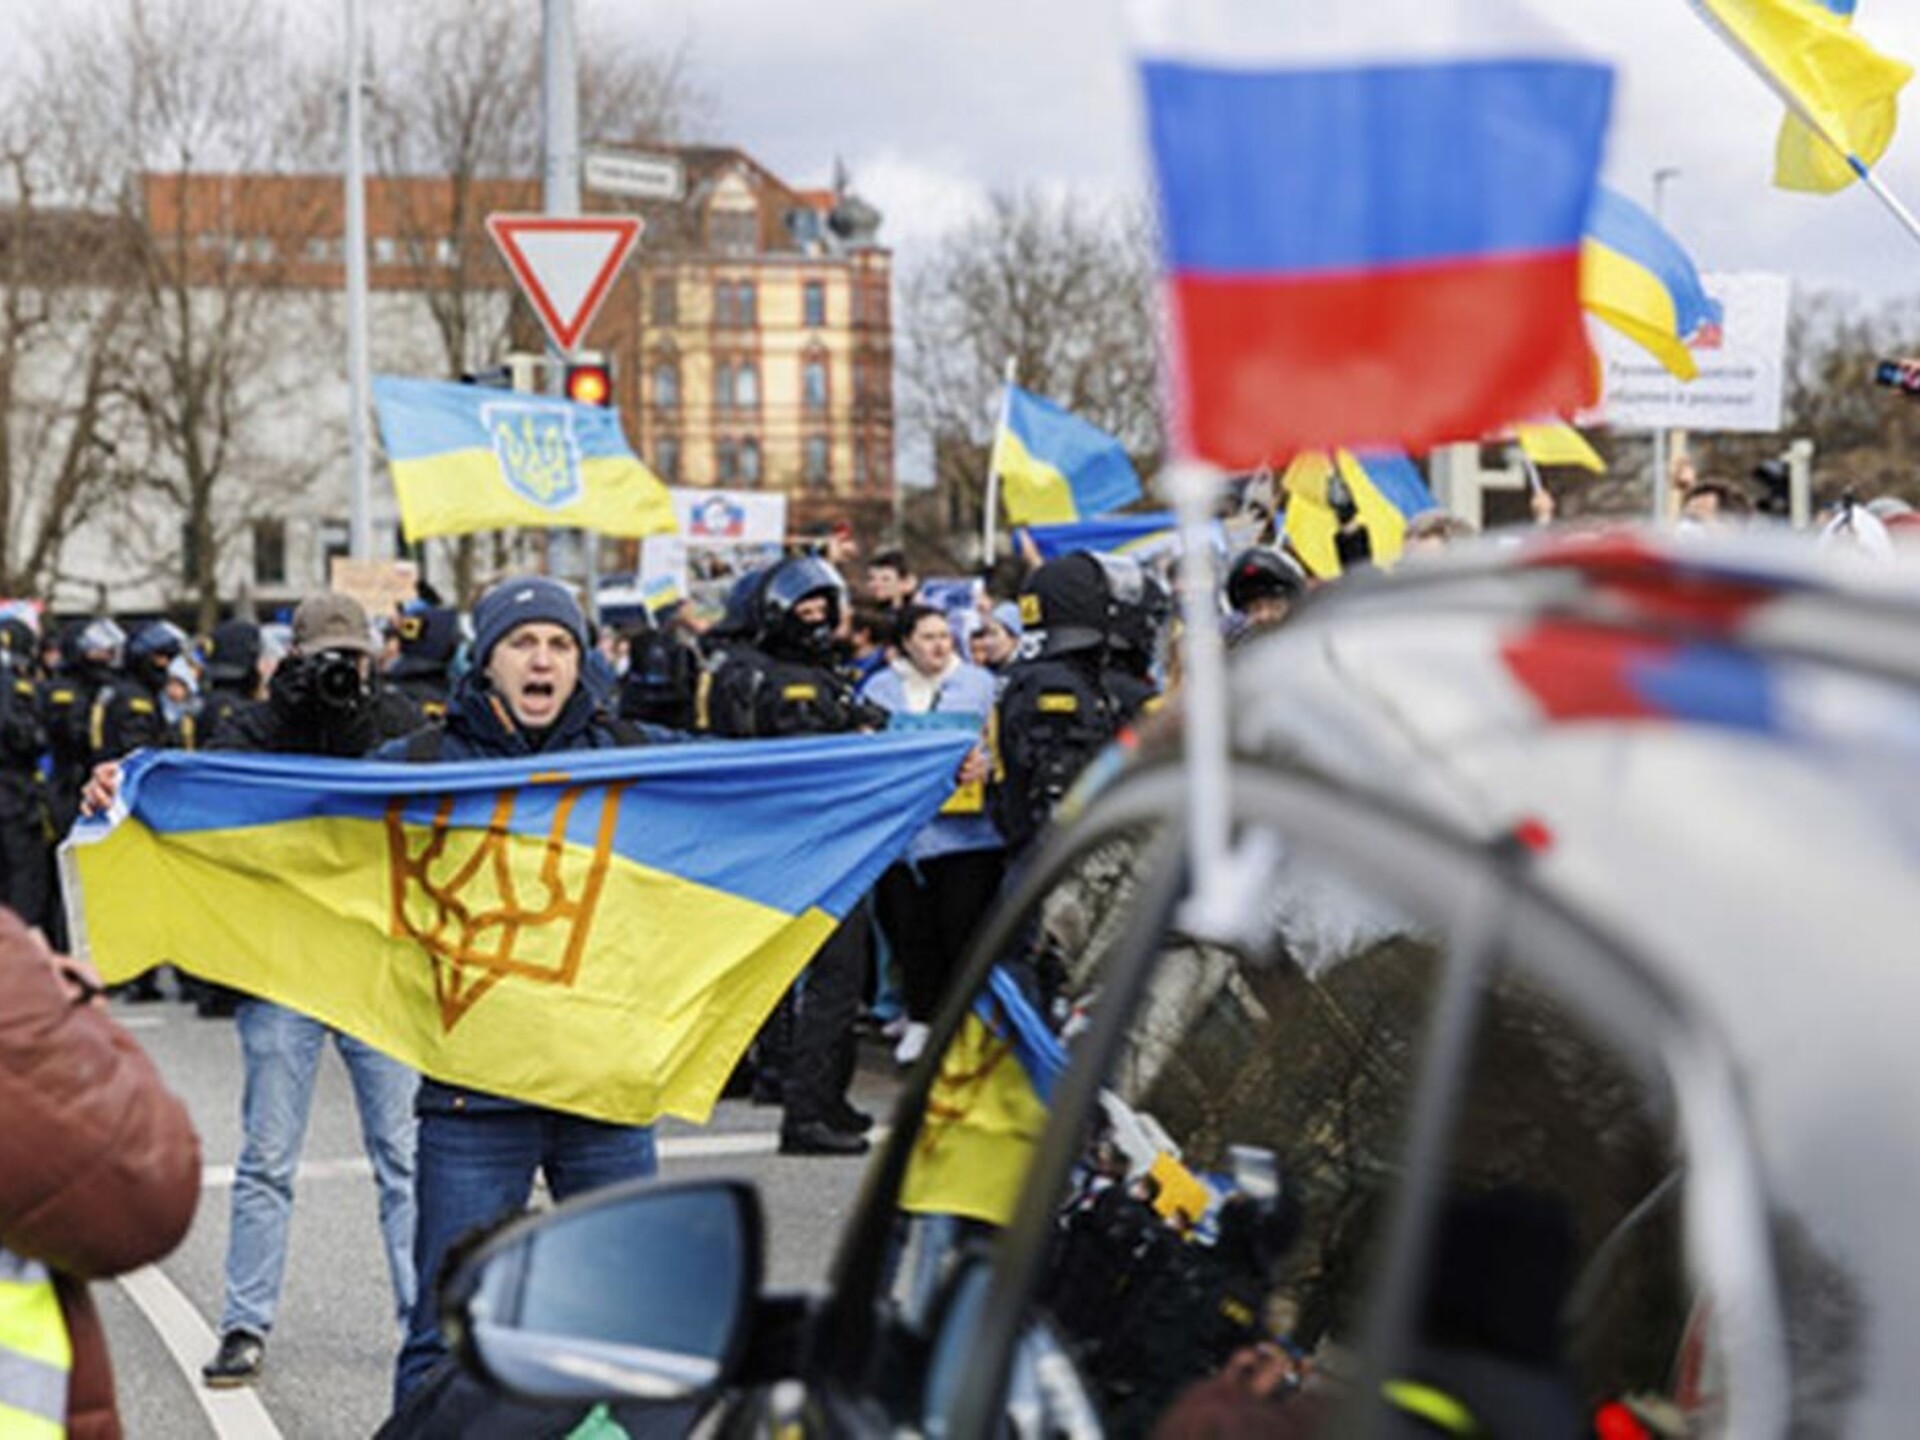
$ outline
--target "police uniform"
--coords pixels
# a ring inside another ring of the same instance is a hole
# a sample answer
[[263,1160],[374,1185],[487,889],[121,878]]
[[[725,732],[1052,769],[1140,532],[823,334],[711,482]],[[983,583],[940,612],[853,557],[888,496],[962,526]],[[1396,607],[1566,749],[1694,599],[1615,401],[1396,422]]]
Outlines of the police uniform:
[[0,666],[0,900],[30,924],[44,929],[51,923],[54,904],[51,821],[40,763],[46,744],[40,717],[38,687],[28,674]]

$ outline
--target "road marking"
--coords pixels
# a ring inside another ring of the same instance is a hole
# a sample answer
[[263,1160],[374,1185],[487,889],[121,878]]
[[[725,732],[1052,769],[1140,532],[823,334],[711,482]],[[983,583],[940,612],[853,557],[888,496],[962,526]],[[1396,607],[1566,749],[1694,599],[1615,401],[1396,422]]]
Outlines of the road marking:
[[166,1017],[154,1015],[116,1015],[115,1019],[121,1027],[130,1031],[147,1030],[154,1030],[164,1027],[168,1023]]
[[249,1387],[212,1391],[200,1382],[199,1367],[217,1349],[217,1339],[185,1295],[154,1265],[121,1277],[118,1283],[162,1341],[182,1373],[213,1430],[216,1440],[281,1440],[281,1434],[258,1395]]
[[[657,1141],[658,1154],[663,1161],[694,1160],[773,1154],[779,1150],[778,1131],[753,1131],[671,1136]],[[296,1182],[371,1178],[371,1163],[364,1157],[301,1162],[296,1171]],[[202,1168],[202,1189],[230,1189],[236,1180],[234,1165],[211,1165]],[[870,1136],[877,1145],[886,1136],[887,1127],[879,1127]]]

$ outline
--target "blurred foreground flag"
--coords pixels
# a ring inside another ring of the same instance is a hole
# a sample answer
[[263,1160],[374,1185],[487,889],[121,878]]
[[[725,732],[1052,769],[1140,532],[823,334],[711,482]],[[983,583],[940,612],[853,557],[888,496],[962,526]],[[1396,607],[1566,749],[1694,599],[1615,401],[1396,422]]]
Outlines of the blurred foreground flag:
[[1389,566],[1402,552],[1407,519],[1439,507],[1411,458],[1398,451],[1354,453],[1340,449],[1332,460],[1322,452],[1303,452],[1290,463],[1282,481],[1287,498],[1283,527],[1289,544],[1314,576],[1325,578],[1342,573],[1336,538],[1340,523],[1327,502],[1327,485],[1336,463],[1366,525],[1374,562]]
[[1581,302],[1588,311],[1647,350],[1670,372],[1682,380],[1694,379],[1699,369],[1687,342],[1723,323],[1722,305],[1708,296],[1690,256],[1648,212],[1609,188],[1598,189],[1582,247]]
[[667,488],[638,460],[621,431],[616,410],[552,397],[444,382],[381,376],[373,381],[374,398],[404,528],[409,540],[493,529],[564,527],[630,537],[673,531],[676,521]]
[[909,734],[659,746],[428,766],[276,756],[141,751],[126,764],[116,811],[77,824],[62,857],[77,885],[75,940],[114,982],[171,959],[203,977],[312,1015],[439,1080],[603,1120],[646,1123],[665,1113],[704,1122],[739,1057],[807,960],[947,798],[972,735],[930,731]]
[[1695,9],[1778,94],[1790,109],[1776,143],[1775,185],[1791,190],[1830,193],[1844,188],[1878,162],[1890,144],[1897,122],[1897,95],[1912,77],[1912,66],[1879,53],[1849,27],[1856,0],[1692,0]]
[[1138,476],[1120,440],[1048,400],[1009,383],[1006,396],[1005,419],[995,443],[994,464],[1001,481],[1004,509],[1013,525],[1067,523],[1107,513],[1138,499],[1142,492]]
[[1579,245],[1599,165],[1612,94],[1611,70],[1572,52],[1510,0],[1384,0],[1334,7],[1317,0],[1129,0],[1140,59],[1174,321],[1177,448],[1233,469],[1338,445],[1425,448],[1444,441],[1475,438],[1521,417],[1576,410],[1591,400],[1594,376],[1578,306]]
[[1569,424],[1562,423],[1530,424],[1515,427],[1515,438],[1525,456],[1537,467],[1575,467],[1599,474],[1605,473],[1606,467],[1604,460],[1580,431]]

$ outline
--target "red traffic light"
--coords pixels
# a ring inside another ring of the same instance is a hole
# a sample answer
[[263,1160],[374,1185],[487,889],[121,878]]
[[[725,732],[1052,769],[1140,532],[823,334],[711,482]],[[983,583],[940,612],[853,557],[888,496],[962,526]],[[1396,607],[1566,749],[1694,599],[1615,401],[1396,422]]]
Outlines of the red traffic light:
[[611,368],[608,364],[599,362],[577,362],[567,365],[565,377],[565,392],[568,398],[577,403],[600,406],[612,405],[613,391]]

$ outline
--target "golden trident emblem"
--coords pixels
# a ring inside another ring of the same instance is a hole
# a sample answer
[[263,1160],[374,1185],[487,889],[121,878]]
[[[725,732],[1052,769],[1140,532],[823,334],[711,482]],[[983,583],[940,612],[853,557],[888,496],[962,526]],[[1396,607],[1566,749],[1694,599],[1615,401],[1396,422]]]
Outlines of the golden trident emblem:
[[406,825],[403,799],[390,800],[386,810],[392,934],[419,942],[430,958],[444,1032],[450,1032],[477,1002],[508,976],[569,989],[575,983],[610,859],[624,783],[606,785],[593,849],[567,845],[566,830],[584,789],[570,786],[561,793],[546,836],[514,835],[510,828],[518,790],[500,791],[487,827],[455,829],[450,822],[455,799],[443,797],[429,826]]

